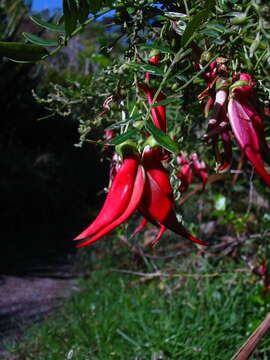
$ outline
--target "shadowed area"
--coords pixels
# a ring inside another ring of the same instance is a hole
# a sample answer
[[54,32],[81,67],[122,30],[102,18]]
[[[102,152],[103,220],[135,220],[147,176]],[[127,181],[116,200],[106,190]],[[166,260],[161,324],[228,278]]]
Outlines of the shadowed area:
[[[5,355],[5,344],[7,340],[11,341],[17,338],[22,332],[25,326],[44,319],[51,315],[53,311],[55,312],[65,298],[71,295],[71,293],[77,289],[72,279],[71,266],[70,262],[62,256],[61,258],[51,257],[51,261],[45,262],[37,261],[24,269],[25,276],[11,276],[4,275],[0,277],[0,290],[1,294],[0,301],[0,354]],[[28,269],[28,275],[26,275]]]

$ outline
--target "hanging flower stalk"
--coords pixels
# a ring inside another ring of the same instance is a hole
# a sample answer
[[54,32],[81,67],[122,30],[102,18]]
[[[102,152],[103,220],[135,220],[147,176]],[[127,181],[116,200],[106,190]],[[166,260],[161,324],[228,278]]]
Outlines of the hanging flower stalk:
[[[149,222],[156,226],[160,229],[155,239],[151,244],[153,246],[159,241],[162,235],[167,228],[180,235],[196,243],[207,246],[207,244],[193,236],[186,230],[182,224],[178,222],[174,208],[174,203],[173,192],[168,175],[162,164],[162,160],[164,156],[162,148],[157,144],[151,136],[149,136],[143,147],[142,155],[140,155],[135,143],[127,141],[119,146],[118,149],[122,156],[123,160],[121,167],[117,171],[113,180],[103,207],[97,217],[75,240],[86,240],[77,247],[85,246],[98,240],[108,234],[118,226],[124,222],[137,210],[141,213],[143,219],[139,227],[135,230],[134,234],[139,231]],[[165,132],[166,130],[166,106],[156,106],[151,111],[152,121],[156,127]],[[155,91],[145,83],[137,85],[146,95],[149,105],[153,105],[152,104]],[[159,94],[156,101],[160,101],[165,98],[165,94]],[[159,56],[151,60],[153,64],[157,64],[159,60]],[[197,170],[202,171],[197,163]],[[145,77],[149,80],[149,76]]]

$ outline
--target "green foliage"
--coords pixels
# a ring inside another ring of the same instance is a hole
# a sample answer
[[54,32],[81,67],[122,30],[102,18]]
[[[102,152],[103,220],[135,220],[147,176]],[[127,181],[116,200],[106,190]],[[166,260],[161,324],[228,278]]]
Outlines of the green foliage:
[[148,121],[145,125],[146,128],[156,141],[157,143],[158,144],[164,148],[174,153],[178,154],[180,150],[178,144],[176,143],[167,135],[161,130],[154,126],[152,122]]
[[6,42],[2,42],[1,40],[0,45],[0,55],[2,55],[6,56],[12,60],[19,61],[27,62],[38,61],[45,57],[47,53],[46,49],[42,46],[34,44],[35,45],[30,45],[22,43],[18,43],[14,42],[12,43]]
[[35,23],[41,27],[51,31],[59,32],[60,33],[64,33],[65,31],[64,27],[60,25],[58,25],[51,23],[46,22],[39,18],[35,16],[31,16],[30,19]]
[[190,42],[201,24],[206,22],[207,19],[213,9],[215,4],[215,0],[206,0],[203,10],[202,10],[195,15],[190,21],[187,25],[184,32],[183,33],[181,41],[181,46],[184,47]]
[[26,1],[22,2],[22,0],[5,0],[0,2],[0,39],[6,41],[12,41],[17,34],[18,29],[21,23],[27,14],[31,5],[31,1]]
[[29,41],[34,44],[42,46],[57,46],[58,44],[58,42],[57,41],[45,39],[35,35],[23,32],[22,35]]
[[[169,359],[184,359],[207,360],[211,358],[223,360],[231,357],[247,338],[263,318],[270,305],[268,298],[260,299],[261,286],[257,284],[257,279],[250,276],[246,268],[227,263],[226,270],[221,266],[217,269],[212,267],[202,259],[198,258],[181,258],[181,262],[171,261],[163,271],[164,276],[143,278],[133,275],[112,273],[111,268],[117,266],[110,261],[106,266],[104,260],[98,264],[95,258],[96,266],[102,266],[102,270],[92,270],[89,279],[80,282],[81,291],[73,297],[57,316],[51,317],[46,323],[36,326],[28,332],[21,343],[13,348],[19,359],[52,360],[64,359],[69,353],[70,359],[82,360],[89,359],[93,360],[118,359],[149,359],[154,356],[162,356]],[[266,337],[256,350],[251,359],[267,359],[270,351],[269,337]],[[127,265],[127,254],[122,252],[122,257],[117,254],[118,264],[122,258]],[[136,270],[146,274],[146,269],[141,268]],[[152,267],[151,273],[155,272]]]

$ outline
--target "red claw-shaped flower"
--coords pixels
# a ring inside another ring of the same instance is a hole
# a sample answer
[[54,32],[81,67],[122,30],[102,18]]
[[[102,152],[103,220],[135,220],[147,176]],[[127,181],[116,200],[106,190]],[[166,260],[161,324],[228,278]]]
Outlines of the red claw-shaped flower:
[[152,223],[159,226],[160,230],[156,238],[151,244],[153,246],[159,241],[162,235],[167,228],[180,235],[196,243],[207,246],[205,242],[200,240],[189,234],[182,224],[178,222],[174,209],[173,195],[173,191],[170,184],[168,175],[162,165],[156,153],[158,149],[145,148],[143,156],[143,163],[146,173],[146,178],[145,191],[139,209],[143,216]]
[[174,210],[173,193],[168,176],[161,162],[162,153],[160,148],[151,149],[146,146],[141,161],[137,153],[128,154],[125,158],[113,181],[102,209],[97,217],[75,240],[87,239],[77,247],[85,246],[94,242],[106,235],[128,219],[138,208],[144,218],[141,224],[135,231],[135,233],[142,229],[148,221],[161,228],[152,246],[158,242],[164,231],[168,228],[178,234],[192,241],[202,245],[207,245],[206,243],[196,238],[189,234],[182,224],[178,222]]
[[145,173],[143,168],[140,164],[137,155],[125,158],[123,163],[115,177],[110,188],[104,204],[96,219],[79,235],[74,240],[78,240],[84,239],[93,236],[81,244],[77,247],[81,247],[89,244],[99,239],[107,234],[129,218],[139,205],[143,192],[145,180]]
[[[228,115],[232,130],[239,145],[251,164],[259,174],[267,185],[270,186],[270,175],[266,170],[264,166],[263,155],[269,151],[263,132],[263,124],[262,120],[256,111],[252,104],[252,100],[249,98],[252,94],[251,76],[247,74],[241,74],[239,77],[239,81],[232,85],[232,93],[228,105]],[[243,97],[245,93],[247,97]]]
[[177,164],[181,166],[181,168],[177,175],[177,176],[181,181],[180,187],[179,188],[179,192],[182,193],[188,190],[189,186],[192,182],[193,178],[193,173],[201,178],[203,184],[203,188],[205,187],[207,182],[208,176],[207,169],[206,165],[204,161],[199,161],[198,155],[195,153],[191,154],[189,160],[182,154],[184,153],[180,153],[177,157]]
[[[161,105],[162,106],[157,106],[152,108],[151,113],[152,119],[155,126],[165,132],[166,132],[167,127],[166,114],[166,107]],[[151,106],[153,102],[153,99],[155,95],[156,91],[152,88],[146,83],[138,83],[137,85],[140,90],[143,91],[148,101],[148,104]],[[157,66],[159,62],[160,58],[160,55],[155,55],[148,60],[151,65]],[[159,93],[157,97],[156,102],[157,103],[165,99],[166,99],[166,97],[163,93]],[[150,74],[147,72],[145,75],[145,82],[149,82],[150,78]]]
[[[167,123],[166,120],[166,107],[162,105],[160,105],[152,108],[151,113],[152,119],[155,126],[165,132],[166,132]],[[144,83],[138,83],[138,88],[143,91],[147,98],[148,102],[150,106],[152,105],[154,96],[156,91]],[[166,97],[163,93],[159,93],[157,97],[156,102],[157,103],[165,99],[166,99]]]
[[205,187],[208,177],[207,169],[206,165],[204,161],[199,161],[198,156],[196,153],[193,153],[190,157],[195,175],[199,176],[201,179],[203,183],[204,188]]
[[176,157],[177,164],[181,166],[181,168],[177,175],[177,176],[181,181],[181,183],[179,189],[180,193],[182,193],[188,190],[189,186],[191,183],[193,178],[191,165],[182,152]]
[[182,169],[178,172],[177,177],[181,180],[181,184],[179,188],[180,193],[182,193],[188,190],[189,186],[192,182],[193,177],[192,173],[192,169],[189,163],[188,164],[184,164],[181,168]]

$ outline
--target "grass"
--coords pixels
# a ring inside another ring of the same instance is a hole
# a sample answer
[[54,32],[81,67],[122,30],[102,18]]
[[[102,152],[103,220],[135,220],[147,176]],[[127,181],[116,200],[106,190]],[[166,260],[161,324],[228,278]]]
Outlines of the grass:
[[[173,276],[142,280],[139,276],[110,271],[112,267],[117,265],[105,261],[101,268],[91,271],[89,278],[81,281],[80,285],[82,290],[71,298],[58,314],[42,324],[38,324],[31,328],[19,344],[10,345],[10,350],[17,354],[17,359],[54,360],[66,359],[79,360],[105,360],[109,359],[142,360],[158,359],[199,360],[224,360],[230,358],[264,317],[269,309],[269,302],[260,298],[258,285],[247,271],[239,271],[239,266],[233,265],[214,267],[202,259],[198,261],[198,256],[184,259],[178,258],[178,262],[174,261],[167,265],[167,269]],[[265,360],[270,358],[270,340],[266,337],[251,358]]]

